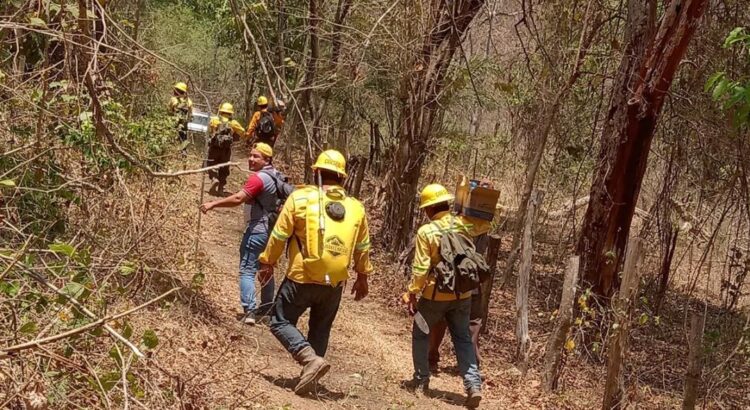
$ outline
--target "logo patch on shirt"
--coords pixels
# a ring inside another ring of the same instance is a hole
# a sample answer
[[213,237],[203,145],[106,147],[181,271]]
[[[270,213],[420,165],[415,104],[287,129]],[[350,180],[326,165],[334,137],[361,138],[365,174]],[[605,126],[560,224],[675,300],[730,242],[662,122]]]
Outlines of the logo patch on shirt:
[[335,235],[330,237],[326,238],[324,247],[326,251],[335,257],[348,253],[348,249],[342,240],[337,236]]

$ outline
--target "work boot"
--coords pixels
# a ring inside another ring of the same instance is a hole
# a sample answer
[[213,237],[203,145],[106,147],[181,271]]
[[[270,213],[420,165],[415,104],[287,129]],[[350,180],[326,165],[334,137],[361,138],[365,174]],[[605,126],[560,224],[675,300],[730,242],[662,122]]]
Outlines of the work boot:
[[418,396],[427,396],[429,389],[429,379],[418,379],[414,378],[408,381],[403,382],[403,387],[413,392]]
[[469,408],[474,408],[478,407],[480,402],[482,398],[482,393],[479,387],[474,386],[467,390],[467,396],[465,406]]
[[251,311],[247,311],[249,312],[246,312],[244,317],[243,320],[244,324],[250,325],[252,326],[256,324],[256,318],[255,314]]
[[303,395],[311,391],[319,379],[323,377],[330,369],[330,365],[321,357],[319,357],[311,346],[307,346],[295,355],[294,356],[295,360],[301,365],[303,366],[298,383],[294,389],[294,392],[299,395]]

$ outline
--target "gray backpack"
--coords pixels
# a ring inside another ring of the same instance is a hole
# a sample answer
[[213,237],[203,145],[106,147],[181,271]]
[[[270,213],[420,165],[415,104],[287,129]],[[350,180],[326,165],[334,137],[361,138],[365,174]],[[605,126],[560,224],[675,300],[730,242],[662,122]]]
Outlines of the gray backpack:
[[[453,231],[453,220],[450,229],[442,234],[440,241],[440,253],[441,259],[433,269],[436,280],[436,290],[445,293],[454,293],[457,297],[461,294],[479,288],[480,284],[489,278],[489,268],[482,254],[476,251],[473,241],[467,236],[461,233]],[[433,226],[439,227],[433,222]]]

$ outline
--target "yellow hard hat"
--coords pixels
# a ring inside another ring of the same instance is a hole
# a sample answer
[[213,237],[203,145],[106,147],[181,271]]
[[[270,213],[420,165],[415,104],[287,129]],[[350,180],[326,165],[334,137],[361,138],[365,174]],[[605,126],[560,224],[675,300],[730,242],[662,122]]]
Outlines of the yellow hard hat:
[[186,83],[182,82],[178,82],[174,84],[174,89],[178,90],[182,92],[187,92],[188,87]]
[[347,176],[345,169],[346,169],[346,161],[343,155],[338,150],[327,150],[318,155],[316,162],[312,166],[312,170],[323,169],[335,172],[345,177]]
[[261,95],[261,96],[258,97],[257,101],[257,105],[261,106],[266,105],[268,105],[268,101],[266,97]]
[[420,203],[419,207],[420,209],[441,203],[450,201],[454,199],[453,195],[449,193],[445,187],[439,184],[430,184],[423,188],[420,194]]
[[226,102],[222,104],[221,105],[219,109],[219,113],[224,113],[232,115],[234,114],[233,105],[230,103]]
[[253,149],[256,150],[265,156],[269,158],[273,157],[273,151],[271,146],[265,143],[260,142],[254,145]]

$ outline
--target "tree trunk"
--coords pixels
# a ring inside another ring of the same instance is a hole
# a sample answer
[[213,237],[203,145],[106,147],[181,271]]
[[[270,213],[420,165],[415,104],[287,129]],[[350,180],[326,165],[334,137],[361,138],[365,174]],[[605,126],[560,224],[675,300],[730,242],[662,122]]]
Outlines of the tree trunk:
[[624,251],[647,163],[650,147],[666,93],[669,89],[681,60],[707,6],[709,0],[688,0],[669,3],[662,17],[656,37],[651,34],[657,5],[654,0],[629,0],[628,5],[628,20],[626,28],[627,45],[613,90],[612,102],[601,139],[598,167],[591,187],[590,198],[577,248],[581,261],[581,276],[598,296],[610,297],[619,286],[618,272],[623,261]]
[[391,166],[384,179],[385,188],[383,202],[387,205],[385,215],[382,235],[394,251],[400,251],[406,244],[412,228],[414,204],[421,170],[428,153],[427,151],[433,139],[434,128],[440,117],[439,98],[445,86],[445,79],[455,52],[468,30],[471,22],[484,4],[484,0],[458,0],[451,2],[433,0],[431,22],[427,27],[421,52],[416,56],[413,67],[401,82],[401,97],[402,105],[397,134],[398,141],[392,157]]
[[501,237],[498,235],[490,235],[486,252],[486,260],[490,270],[489,279],[481,285],[482,317],[481,333],[487,333],[487,325],[489,313],[489,304],[495,279],[495,275],[499,251],[501,244]]
[[533,244],[532,233],[536,209],[540,205],[545,192],[535,190],[531,195],[525,218],[525,226],[523,231],[521,264],[518,279],[516,293],[516,312],[517,316],[516,337],[517,347],[516,356],[519,369],[524,375],[528,368],[528,357],[531,343],[528,326],[528,299],[529,283],[532,266]]
[[689,340],[688,366],[685,379],[684,388],[684,394],[682,410],[691,410],[695,409],[701,377],[703,360],[703,340],[705,317],[702,311],[691,313],[691,322]]
[[574,303],[579,267],[579,256],[571,256],[568,262],[563,285],[561,301],[559,307],[559,314],[558,323],[548,339],[545,356],[545,371],[544,375],[545,387],[548,392],[552,392],[557,388],[562,362],[563,349],[573,322],[574,310]]
[[663,255],[659,276],[659,284],[655,300],[655,315],[659,315],[667,289],[669,281],[672,262],[677,242],[679,231],[679,229],[670,227],[666,237],[667,247]]
[[614,320],[607,347],[608,355],[607,376],[602,409],[606,410],[624,408],[623,397],[623,367],[627,353],[627,348],[630,317],[634,301],[636,297],[640,278],[640,268],[643,252],[643,244],[640,238],[634,238],[629,245],[623,273],[623,285],[617,297],[612,302]]

